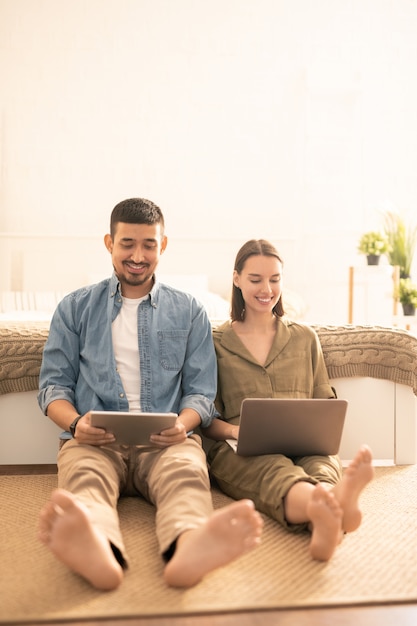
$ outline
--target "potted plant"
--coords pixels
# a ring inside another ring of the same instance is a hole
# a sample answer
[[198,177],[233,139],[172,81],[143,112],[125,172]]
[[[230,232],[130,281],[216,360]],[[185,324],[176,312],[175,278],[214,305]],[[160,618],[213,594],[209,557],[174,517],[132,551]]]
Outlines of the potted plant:
[[398,214],[389,211],[385,213],[385,234],[389,243],[388,257],[389,261],[392,266],[399,266],[400,270],[400,278],[406,278],[411,276],[411,268],[415,250],[417,243],[417,226],[413,227],[408,226],[403,218]]
[[389,252],[389,243],[386,235],[378,231],[370,231],[363,234],[359,241],[358,247],[358,251],[367,256],[368,265],[377,265],[381,255]]
[[400,278],[398,292],[398,298],[402,305],[404,315],[414,315],[417,304],[417,285],[413,283],[410,278]]

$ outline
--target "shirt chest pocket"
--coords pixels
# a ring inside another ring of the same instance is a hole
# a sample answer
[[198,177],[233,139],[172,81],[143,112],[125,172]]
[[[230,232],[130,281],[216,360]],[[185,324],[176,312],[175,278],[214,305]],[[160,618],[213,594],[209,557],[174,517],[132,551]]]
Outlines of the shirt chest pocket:
[[184,363],[187,345],[188,333],[186,330],[167,330],[165,331],[158,331],[159,357],[162,368],[166,370],[177,371],[181,369]]

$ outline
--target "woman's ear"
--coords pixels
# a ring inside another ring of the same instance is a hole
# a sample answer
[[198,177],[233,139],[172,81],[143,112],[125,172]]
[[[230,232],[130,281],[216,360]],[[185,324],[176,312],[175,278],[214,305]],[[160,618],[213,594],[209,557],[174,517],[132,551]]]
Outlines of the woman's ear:
[[235,287],[239,288],[239,277],[240,279],[238,272],[235,270],[234,269],[233,276],[233,283]]

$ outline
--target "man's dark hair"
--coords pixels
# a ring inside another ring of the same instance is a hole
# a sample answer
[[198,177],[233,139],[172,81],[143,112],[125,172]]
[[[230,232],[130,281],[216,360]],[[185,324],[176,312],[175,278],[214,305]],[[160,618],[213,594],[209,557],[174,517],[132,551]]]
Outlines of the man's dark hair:
[[111,214],[110,223],[110,233],[112,238],[114,238],[116,227],[119,222],[134,224],[144,224],[151,225],[160,223],[161,227],[161,234],[164,235],[164,218],[161,209],[151,201],[143,198],[132,198],[119,202],[114,208]]

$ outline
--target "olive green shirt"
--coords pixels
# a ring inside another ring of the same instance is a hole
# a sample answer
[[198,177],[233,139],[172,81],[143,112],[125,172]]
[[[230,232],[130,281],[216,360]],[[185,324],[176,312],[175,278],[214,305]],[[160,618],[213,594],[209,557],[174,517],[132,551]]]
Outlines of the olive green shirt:
[[245,397],[331,398],[335,395],[330,384],[319,339],[315,331],[307,325],[278,317],[277,331],[266,362],[263,366],[252,356],[233,329],[229,320],[213,330],[213,338],[218,362],[218,384],[216,407],[223,419],[237,423],[240,413],[241,402]]

